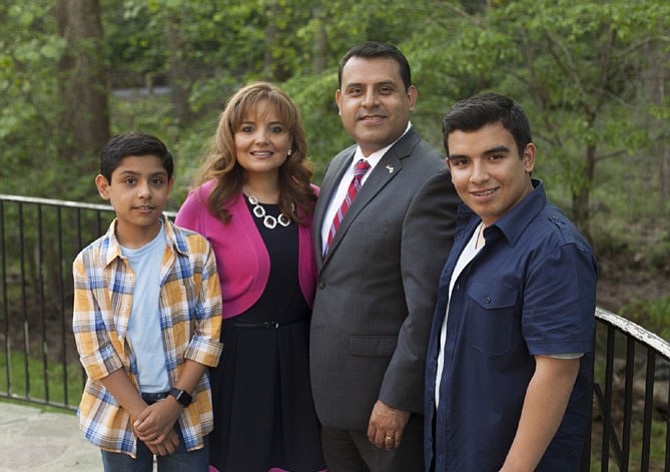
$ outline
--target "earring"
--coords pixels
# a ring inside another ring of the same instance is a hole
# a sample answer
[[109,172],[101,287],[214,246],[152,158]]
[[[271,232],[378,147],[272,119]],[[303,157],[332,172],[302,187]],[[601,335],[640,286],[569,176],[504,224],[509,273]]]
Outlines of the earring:
[[292,154],[292,149],[289,149],[287,153],[287,155],[289,158]]

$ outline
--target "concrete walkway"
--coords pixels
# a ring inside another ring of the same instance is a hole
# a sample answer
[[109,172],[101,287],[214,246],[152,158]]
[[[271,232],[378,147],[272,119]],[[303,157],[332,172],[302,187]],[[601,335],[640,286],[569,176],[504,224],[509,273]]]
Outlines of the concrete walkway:
[[26,406],[0,401],[0,472],[18,471],[41,472],[59,472],[63,471],[86,472],[102,471],[102,466],[99,449],[88,443],[79,430],[77,417],[72,414],[62,413],[47,413],[36,407]]

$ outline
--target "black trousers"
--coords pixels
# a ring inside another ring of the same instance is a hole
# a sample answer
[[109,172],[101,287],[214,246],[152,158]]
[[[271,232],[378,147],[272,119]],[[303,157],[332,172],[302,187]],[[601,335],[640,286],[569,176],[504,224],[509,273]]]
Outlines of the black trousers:
[[388,451],[383,448],[378,448],[369,442],[366,431],[350,430],[322,427],[321,438],[326,465],[329,472],[424,472],[423,447],[423,416],[412,413],[403,434],[403,438],[399,448]]

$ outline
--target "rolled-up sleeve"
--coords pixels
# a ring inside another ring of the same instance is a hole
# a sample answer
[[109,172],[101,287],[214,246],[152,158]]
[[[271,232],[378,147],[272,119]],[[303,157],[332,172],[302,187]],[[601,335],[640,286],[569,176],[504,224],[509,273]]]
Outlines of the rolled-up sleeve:
[[102,281],[102,276],[94,270],[91,275],[87,270],[84,259],[85,255],[80,254],[73,263],[74,291],[73,322],[73,330],[77,348],[80,356],[80,360],[88,376],[95,381],[107,376],[123,367],[123,362],[117,353],[105,327],[102,310],[95,296],[94,289],[97,281]]
[[201,278],[195,306],[195,330],[185,354],[186,358],[207,366],[213,367],[217,365],[224,345],[220,341],[220,336],[222,317],[222,306],[220,285],[214,253],[210,244],[202,237],[202,241],[207,245],[204,249],[206,255],[203,261]]

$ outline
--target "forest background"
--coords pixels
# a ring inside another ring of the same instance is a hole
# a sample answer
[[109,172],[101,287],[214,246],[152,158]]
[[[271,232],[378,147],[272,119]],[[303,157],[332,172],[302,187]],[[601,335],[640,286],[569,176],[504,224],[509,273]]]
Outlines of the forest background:
[[168,209],[175,211],[183,200],[228,97],[241,86],[255,80],[268,80],[287,90],[301,110],[317,184],[330,157],[352,142],[340,123],[334,99],[339,58],[355,43],[372,39],[393,43],[407,55],[420,96],[411,120],[421,135],[442,153],[440,121],[453,102],[485,90],[512,95],[529,113],[540,157],[534,175],[544,180],[551,200],[564,210],[590,240],[601,264],[598,305],[627,317],[670,340],[670,3],[664,0],[414,0],[323,1],[313,0],[0,0],[0,193],[100,203],[93,184],[100,149],[112,135],[133,129],[156,134],[169,145],[176,157],[176,182]]

